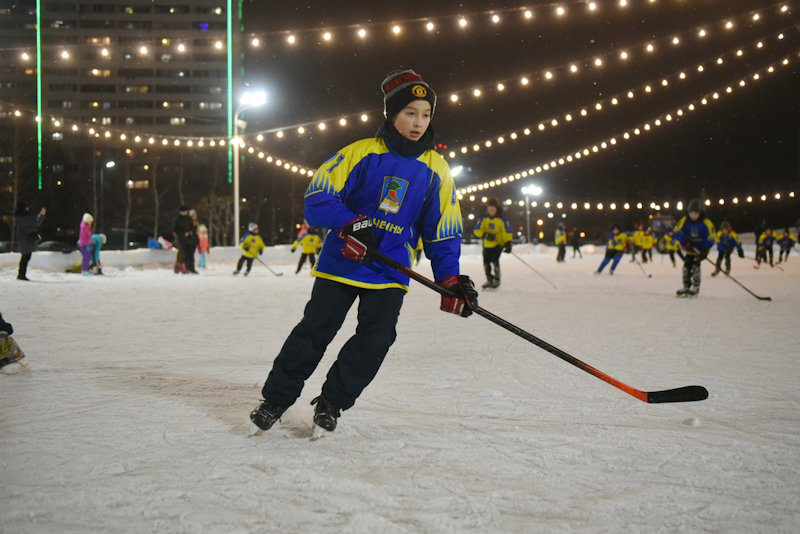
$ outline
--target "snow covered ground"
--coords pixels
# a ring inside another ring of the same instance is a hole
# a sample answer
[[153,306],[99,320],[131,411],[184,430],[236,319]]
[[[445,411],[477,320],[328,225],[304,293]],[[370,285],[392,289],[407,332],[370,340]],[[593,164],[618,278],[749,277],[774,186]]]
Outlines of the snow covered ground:
[[[591,274],[602,258],[599,252],[558,265],[552,249],[545,255],[520,246],[514,252],[554,283],[556,289],[512,255],[502,255],[503,286],[481,294],[481,306],[633,387],[650,391],[700,383],[710,390],[710,399],[693,404],[645,404],[480,317],[464,319],[438,311],[439,295],[414,283],[401,313],[397,340],[379,374],[352,410],[344,412],[335,432],[318,441],[310,441],[311,406],[330,363],[355,326],[350,317],[298,402],[270,432],[252,438],[248,413],[257,403],[273,358],[301,314],[313,281],[306,270],[295,277],[292,260],[273,264],[281,278],[256,263],[250,278],[232,276],[233,261],[214,263],[199,276],[178,276],[166,269],[106,268],[106,276],[88,278],[31,267],[31,284],[15,281],[16,267],[0,267],[0,307],[32,367],[27,373],[0,377],[0,531],[9,533],[160,532],[352,532],[357,533],[504,532],[748,532],[795,533],[800,523],[800,355],[797,321],[800,305],[800,256],[776,268],[752,269],[752,261],[733,258],[733,275],[757,294],[773,296],[773,302],[760,302],[724,276],[710,278],[711,265],[705,264],[700,298],[677,299],[681,272],[660,256],[644,267],[652,278],[625,258],[614,276]],[[480,257],[473,250],[463,258],[463,270],[482,284]],[[426,260],[416,269],[430,277]]]

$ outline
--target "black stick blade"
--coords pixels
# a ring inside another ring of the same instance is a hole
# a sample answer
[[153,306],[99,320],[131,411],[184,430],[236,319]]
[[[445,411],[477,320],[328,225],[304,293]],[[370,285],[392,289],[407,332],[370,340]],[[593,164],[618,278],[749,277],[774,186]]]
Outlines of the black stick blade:
[[686,402],[691,402],[704,400],[708,398],[709,394],[704,386],[687,386],[673,389],[658,391],[647,392],[647,403],[663,403]]

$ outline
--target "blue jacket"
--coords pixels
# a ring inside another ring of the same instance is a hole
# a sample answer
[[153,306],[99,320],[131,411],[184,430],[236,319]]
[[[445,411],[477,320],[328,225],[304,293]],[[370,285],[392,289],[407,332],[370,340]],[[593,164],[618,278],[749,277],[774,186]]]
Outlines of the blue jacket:
[[697,251],[707,251],[715,244],[715,233],[713,223],[702,215],[694,222],[686,215],[681,218],[674,228],[674,238],[686,248],[691,244],[691,248]]
[[380,136],[361,140],[344,147],[318,169],[305,192],[304,217],[310,225],[332,229],[325,240],[319,259],[311,274],[355,286],[377,289],[393,287],[408,289],[409,278],[393,269],[374,262],[357,262],[342,255],[343,240],[337,235],[342,226],[361,215],[371,218],[378,251],[404,265],[410,267],[417,239],[422,239],[426,257],[430,259],[435,279],[439,281],[450,275],[459,274],[459,259],[463,224],[454,181],[448,165],[442,156],[433,150],[427,150],[417,157],[405,157],[396,152]]
[[721,230],[717,234],[717,250],[722,253],[735,250],[743,251],[741,242],[737,234],[731,229],[727,235]]

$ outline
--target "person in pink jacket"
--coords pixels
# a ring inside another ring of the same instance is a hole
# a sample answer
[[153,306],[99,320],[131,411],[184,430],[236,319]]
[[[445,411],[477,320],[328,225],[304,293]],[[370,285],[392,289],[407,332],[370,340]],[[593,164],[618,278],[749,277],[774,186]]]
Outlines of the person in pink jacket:
[[91,276],[90,266],[92,258],[92,235],[93,233],[92,226],[94,219],[92,215],[88,213],[84,213],[82,220],[80,224],[78,245],[82,255],[81,274],[84,276]]

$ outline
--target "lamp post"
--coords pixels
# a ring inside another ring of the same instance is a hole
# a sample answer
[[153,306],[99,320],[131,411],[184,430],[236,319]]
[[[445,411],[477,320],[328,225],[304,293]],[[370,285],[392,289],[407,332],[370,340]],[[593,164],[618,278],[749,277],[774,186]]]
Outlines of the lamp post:
[[100,167],[100,206],[99,221],[100,233],[103,233],[105,220],[104,219],[104,173],[105,169],[112,169],[116,164],[114,160],[107,162]]
[[240,102],[234,113],[233,128],[234,137],[232,140],[233,170],[234,192],[233,190],[234,204],[234,245],[239,244],[240,232],[240,191],[239,168],[239,145],[241,141],[238,136],[239,120],[240,114],[249,109],[260,107],[266,103],[266,93],[261,91],[253,93],[247,92],[242,95]]
[[530,220],[530,208],[529,195],[538,196],[543,192],[542,188],[536,185],[530,185],[522,187],[522,192],[525,197],[526,217],[526,242],[530,244],[531,243]]

